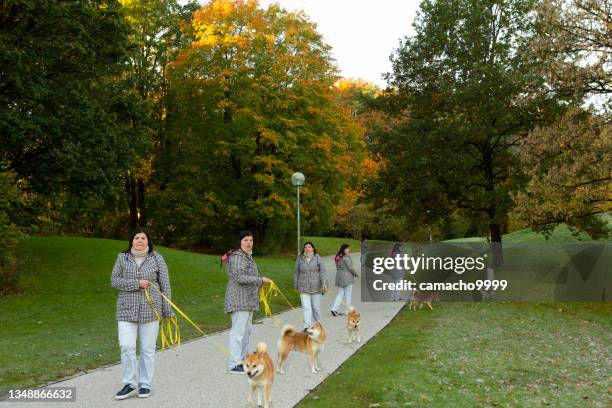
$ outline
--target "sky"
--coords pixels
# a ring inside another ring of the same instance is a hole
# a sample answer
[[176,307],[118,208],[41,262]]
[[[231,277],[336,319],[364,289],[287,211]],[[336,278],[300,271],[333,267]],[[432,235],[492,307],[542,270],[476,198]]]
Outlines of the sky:
[[317,26],[318,32],[322,34],[326,43],[332,47],[332,54],[340,71],[341,76],[348,78],[360,78],[384,88],[386,83],[382,78],[382,74],[391,71],[390,56],[395,48],[399,47],[399,40],[407,35],[413,34],[412,25],[421,0],[259,0],[260,5],[265,8],[272,3],[277,3],[289,11],[303,10]]

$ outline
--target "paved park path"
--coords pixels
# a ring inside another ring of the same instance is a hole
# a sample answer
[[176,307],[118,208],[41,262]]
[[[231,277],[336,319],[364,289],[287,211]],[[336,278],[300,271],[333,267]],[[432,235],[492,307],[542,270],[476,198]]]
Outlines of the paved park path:
[[[247,407],[247,375],[234,375],[226,373],[226,356],[217,344],[226,347],[229,331],[222,332],[182,344],[179,351],[157,352],[156,365],[152,397],[143,400],[136,396],[120,401],[114,400],[114,394],[122,387],[120,365],[114,365],[56,383],[51,386],[76,387],[76,403],[33,403],[0,401],[0,408],[9,407],[21,408],[32,407],[89,407],[93,408],[172,407],[188,408],[205,407]],[[401,302],[361,303],[360,279],[356,280],[353,290],[353,304],[362,315],[362,344],[346,344],[346,316],[333,317],[329,312],[337,291],[334,286],[335,270],[332,257],[325,257],[331,292],[324,296],[321,305],[322,322],[328,333],[328,339],[319,359],[320,373],[312,374],[309,369],[306,356],[298,352],[291,353],[286,364],[286,374],[276,376],[272,394],[274,408],[287,408],[295,405],[379,331],[384,328],[403,306]],[[271,318],[265,318],[262,323],[253,325],[249,348],[254,349],[256,343],[262,341],[268,345],[269,352],[276,364],[276,346],[280,333],[280,328],[275,327]],[[289,323],[299,328],[302,323],[297,313],[289,310],[278,315],[282,325]],[[360,266],[358,254],[350,254],[358,271]]]

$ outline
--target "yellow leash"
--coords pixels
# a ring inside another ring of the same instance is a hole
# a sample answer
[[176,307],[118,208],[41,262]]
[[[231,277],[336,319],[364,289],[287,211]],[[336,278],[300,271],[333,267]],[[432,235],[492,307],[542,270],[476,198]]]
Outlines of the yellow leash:
[[[180,349],[180,331],[178,321],[176,317],[171,318],[167,318],[167,324],[165,330],[161,317],[151,301],[148,291],[148,288],[144,288],[147,300],[154,311],[160,323],[160,329],[162,340],[162,352],[165,351],[166,343],[170,347],[176,345]],[[197,331],[203,335],[207,334],[189,318],[186,314],[158,289],[160,294],[176,312],[177,312],[194,327]],[[211,339],[212,342],[223,351],[226,355],[231,356],[231,354],[227,348]],[[175,328],[174,334],[173,336],[172,328],[173,324]],[[166,330],[170,341],[166,340]]]
[[[145,295],[149,304],[153,310],[160,324],[160,330],[162,341],[162,353],[166,347],[173,348],[175,347],[180,348],[180,326],[176,317],[163,319],[153,304],[149,294],[149,288],[144,288]],[[280,295],[289,306],[292,311],[303,321],[303,317],[275,283],[272,280],[267,289],[263,285],[260,287],[259,300],[263,305],[265,315],[272,319],[276,327],[280,327],[280,320],[272,314],[270,303],[272,296]],[[158,290],[163,299],[181,316],[193,326],[202,336],[207,334],[196,324],[158,288]],[[232,356],[228,349],[211,339],[215,345],[221,349],[227,356]]]
[[270,300],[272,296],[276,296],[278,293],[271,283],[266,291],[263,284],[260,288],[259,297],[260,301],[263,305],[265,315],[270,317],[273,321],[275,326],[278,327],[280,326],[280,321],[272,313],[270,305]]
[[[160,324],[160,330],[162,341],[162,352],[166,351],[165,350],[166,346],[172,348],[176,345],[180,349],[180,329],[176,317],[163,319],[162,318],[157,310],[154,306],[151,300],[149,293],[148,288],[145,288],[145,295],[149,304],[153,310]],[[166,334],[168,334],[170,340],[169,342]],[[172,328],[174,325],[174,336]],[[166,325],[164,324],[164,320],[166,321]]]
[[280,327],[280,323],[279,319],[272,314],[270,304],[270,300],[272,296],[276,296],[280,294],[283,299],[289,306],[292,311],[297,314],[301,321],[303,321],[303,315],[299,313],[280,289],[273,281],[271,281],[266,291],[263,284],[260,288],[260,294],[259,298],[264,307],[264,311],[265,315],[269,317],[273,320],[276,327]]

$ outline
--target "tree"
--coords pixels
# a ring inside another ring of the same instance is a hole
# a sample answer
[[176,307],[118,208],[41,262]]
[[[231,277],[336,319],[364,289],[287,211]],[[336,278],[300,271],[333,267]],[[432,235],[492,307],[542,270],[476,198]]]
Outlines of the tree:
[[79,217],[91,202],[101,209],[115,201],[121,178],[133,159],[139,139],[132,138],[122,116],[130,108],[132,100],[117,88],[115,79],[120,75],[126,52],[128,30],[121,16],[119,4],[115,0],[53,1],[9,0],[1,3],[0,24],[0,171],[12,173],[28,207],[15,220],[24,228]]
[[545,0],[538,7],[538,35],[533,38],[531,45],[535,56],[548,62],[542,65],[542,72],[546,74],[549,81],[558,91],[567,93],[596,94],[606,95],[612,93],[612,78],[610,71],[612,64],[612,2],[608,0]]
[[0,199],[0,236],[2,236],[2,240],[0,240],[0,295],[11,293],[17,290],[17,280],[16,258],[15,251],[18,241],[21,236],[21,231],[14,222],[14,215],[20,208],[20,204],[19,191],[15,184],[15,175],[8,172],[0,172]]
[[605,118],[574,108],[556,123],[550,126],[534,129],[522,143],[520,158],[524,165],[526,174],[530,179],[524,191],[517,193],[515,215],[533,229],[549,233],[560,223],[565,223],[577,230],[587,231],[593,238],[607,237],[609,233],[608,223],[595,215],[612,210],[612,125]]
[[[535,32],[532,0],[501,1],[495,0],[424,0],[414,26],[416,35],[404,39],[392,57],[393,71],[387,76],[391,87],[386,98],[398,121],[392,128],[377,135],[373,147],[386,161],[372,187],[373,196],[380,202],[393,205],[396,212],[405,214],[415,225],[435,223],[459,212],[473,223],[481,225],[487,231],[491,241],[500,244],[512,203],[510,192],[517,189],[522,179],[516,151],[521,139],[536,125],[549,123],[559,111],[558,99],[546,92],[544,80],[538,73],[538,60],[524,54],[525,44]],[[495,262],[502,263],[501,245],[495,245]]]
[[353,159],[359,148],[359,130],[346,110],[336,102],[332,88],[337,76],[327,46],[303,13],[289,13],[275,4],[264,10],[254,1],[213,0],[195,13],[188,34],[196,39],[190,47],[182,52],[168,70],[167,127],[154,175],[158,185],[150,201],[155,207],[155,228],[167,242],[177,242],[185,237],[200,245],[226,245],[234,239],[234,229],[250,228],[268,250],[292,243],[294,229],[295,191],[289,180],[294,171],[302,171],[308,180],[302,191],[304,219],[310,232],[324,231],[331,226],[333,211],[349,176],[359,163]]
[[181,49],[189,45],[191,39],[185,37],[180,27],[189,21],[193,12],[198,8],[197,3],[191,2],[181,7],[176,0],[120,0],[123,14],[130,28],[127,66],[122,76],[121,85],[127,92],[131,92],[140,101],[140,115],[131,119],[132,132],[140,134],[147,143],[141,155],[142,159],[126,172],[125,185],[128,201],[130,230],[141,224],[146,226],[146,216],[145,199],[146,185],[151,174],[152,165],[158,153],[155,147],[159,142],[164,127],[165,115],[165,98],[167,83],[165,74],[168,64],[175,59]]

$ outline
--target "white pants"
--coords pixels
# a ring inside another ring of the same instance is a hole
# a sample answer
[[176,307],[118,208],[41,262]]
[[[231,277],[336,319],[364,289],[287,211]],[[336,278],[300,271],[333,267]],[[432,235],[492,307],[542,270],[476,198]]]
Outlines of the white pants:
[[[399,301],[401,298],[401,291],[398,289],[394,289],[391,294],[391,300],[394,301]],[[393,278],[393,282],[395,283],[395,288],[399,287],[403,279],[403,277],[398,277],[400,278]]]
[[251,333],[253,311],[235,311],[231,313],[232,323],[229,338],[229,347],[230,357],[228,361],[228,369],[230,370],[236,366],[242,364],[248,349],[250,333]]
[[333,306],[331,310],[337,313],[343,301],[347,309],[351,306],[352,296],[352,290],[353,284],[345,286],[339,286],[336,298]]
[[320,305],[322,294],[320,293],[312,294],[300,293],[300,297],[303,310],[304,318],[304,328],[310,327],[314,323],[320,322]]
[[[154,370],[154,361],[156,346],[156,342],[159,329],[159,322],[155,321],[147,323],[142,323],[118,321],[118,332],[121,355],[122,379],[124,385],[130,385],[134,388],[142,387],[151,389],[152,381]],[[139,340],[140,352],[140,360],[138,365],[136,354],[136,346],[137,336]]]

